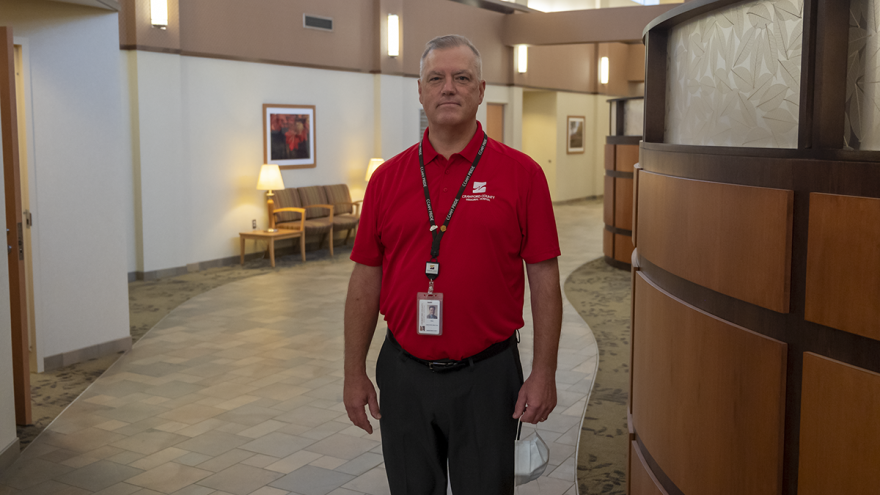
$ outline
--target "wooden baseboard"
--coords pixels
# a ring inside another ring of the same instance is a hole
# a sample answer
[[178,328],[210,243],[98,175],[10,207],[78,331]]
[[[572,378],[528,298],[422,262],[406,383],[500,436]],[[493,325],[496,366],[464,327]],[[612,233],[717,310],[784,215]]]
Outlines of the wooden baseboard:
[[44,371],[50,371],[68,366],[73,364],[119,352],[124,352],[130,350],[132,345],[131,337],[127,336],[119,339],[79,349],[45,357],[44,360]]

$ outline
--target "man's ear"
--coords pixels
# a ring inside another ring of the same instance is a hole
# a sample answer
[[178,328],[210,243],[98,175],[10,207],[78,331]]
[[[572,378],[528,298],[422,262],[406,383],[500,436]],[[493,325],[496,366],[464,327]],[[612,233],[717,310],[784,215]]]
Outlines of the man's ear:
[[423,104],[422,98],[422,94],[421,79],[418,79],[417,81],[419,98],[419,102]]
[[480,83],[480,99],[479,103],[481,104],[483,100],[485,91],[486,84],[485,80],[481,80]]

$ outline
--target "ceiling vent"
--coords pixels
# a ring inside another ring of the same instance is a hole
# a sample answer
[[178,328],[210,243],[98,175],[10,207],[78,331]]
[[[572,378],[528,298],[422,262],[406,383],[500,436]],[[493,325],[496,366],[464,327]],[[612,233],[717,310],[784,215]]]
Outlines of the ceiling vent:
[[326,31],[333,31],[333,19],[331,18],[317,16],[306,14],[303,15],[304,28],[316,29]]

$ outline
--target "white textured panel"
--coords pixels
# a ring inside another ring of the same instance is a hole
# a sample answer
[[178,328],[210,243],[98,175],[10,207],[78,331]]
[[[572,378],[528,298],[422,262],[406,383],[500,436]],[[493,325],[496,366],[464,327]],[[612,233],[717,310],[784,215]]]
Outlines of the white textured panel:
[[644,116],[644,99],[640,98],[625,101],[624,106],[624,135],[629,136],[643,136]]
[[880,4],[875,0],[851,0],[850,35],[848,58],[845,135],[845,146],[852,149],[871,150],[880,150],[880,92],[877,87],[880,76],[880,32],[878,22],[880,15]]
[[737,5],[679,25],[670,32],[668,51],[666,143],[717,146],[794,148],[797,144],[803,23],[803,0],[758,0]]

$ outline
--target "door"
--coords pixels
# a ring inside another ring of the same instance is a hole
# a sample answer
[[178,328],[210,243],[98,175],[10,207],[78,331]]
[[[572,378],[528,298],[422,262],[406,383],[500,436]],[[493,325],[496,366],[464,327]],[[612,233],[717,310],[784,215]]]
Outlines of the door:
[[31,237],[32,233],[31,229],[33,222],[31,211],[29,175],[28,171],[29,148],[27,142],[27,135],[26,100],[24,75],[26,71],[23,46],[19,44],[14,44],[14,61],[19,145],[21,208],[22,214],[20,218],[23,223],[24,245],[25,280],[27,307],[27,320],[29,343],[30,370],[35,372],[40,369],[37,361],[36,342],[33,257]]
[[32,423],[29,371],[27,300],[24,254],[24,224],[22,220],[18,123],[14,49],[12,28],[0,26],[0,126],[2,133],[3,172],[7,254],[9,274],[11,334],[13,350],[13,372],[16,424],[27,425]]
[[502,143],[504,142],[504,104],[487,103],[487,119],[486,132],[490,138]]

